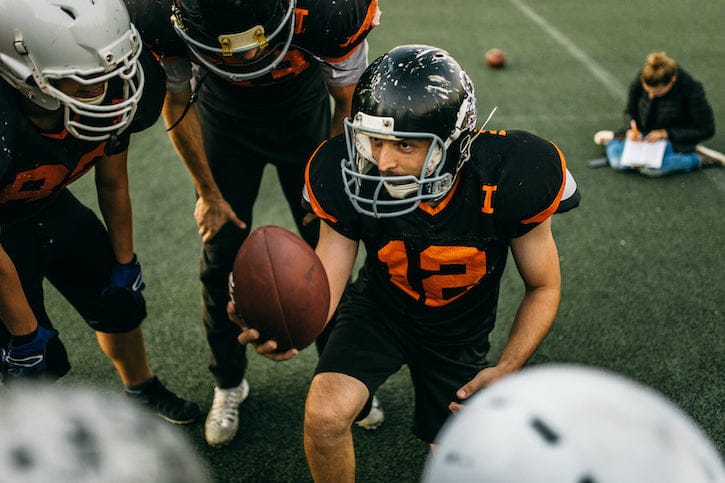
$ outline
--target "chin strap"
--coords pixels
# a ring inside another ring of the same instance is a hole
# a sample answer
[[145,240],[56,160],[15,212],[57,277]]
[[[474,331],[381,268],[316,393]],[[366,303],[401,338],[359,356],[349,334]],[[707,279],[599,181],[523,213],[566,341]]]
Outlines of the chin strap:
[[183,119],[187,113],[191,106],[197,99],[199,91],[204,81],[209,73],[209,70],[205,70],[205,72],[201,78],[199,79],[186,104],[183,111],[179,117],[166,131],[168,132],[175,128]]

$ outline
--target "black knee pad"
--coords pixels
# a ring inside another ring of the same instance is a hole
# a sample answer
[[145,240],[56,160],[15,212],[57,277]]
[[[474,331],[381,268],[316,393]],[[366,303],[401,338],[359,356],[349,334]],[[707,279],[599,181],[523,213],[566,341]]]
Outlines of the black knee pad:
[[119,290],[109,294],[103,295],[102,298],[105,310],[102,315],[95,316],[99,320],[88,320],[88,323],[94,330],[109,333],[126,333],[138,327],[147,315],[145,300],[139,292],[133,293],[129,290]]

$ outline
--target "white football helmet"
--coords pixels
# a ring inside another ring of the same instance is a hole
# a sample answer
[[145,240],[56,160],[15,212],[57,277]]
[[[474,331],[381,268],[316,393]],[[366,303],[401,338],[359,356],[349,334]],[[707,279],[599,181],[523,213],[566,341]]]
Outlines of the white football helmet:
[[[69,132],[77,138],[93,141],[103,140],[121,132],[130,125],[142,94],[144,81],[143,71],[138,62],[142,47],[140,36],[132,24],[122,0],[5,0],[0,2],[0,76],[39,106],[49,110],[65,109],[64,122]],[[70,79],[83,85],[105,84],[104,93],[93,100],[74,98],[59,90],[53,82],[61,79]],[[116,77],[121,80],[123,88],[122,102],[103,103],[109,82]]]
[[10,386],[0,386],[0,426],[2,433],[0,440],[0,480],[9,482],[46,483],[136,482],[161,483],[203,483],[211,481],[206,464],[194,449],[183,433],[134,401],[116,392],[105,392],[86,387],[17,381]]
[[498,381],[471,398],[460,412],[450,418],[437,437],[437,446],[424,469],[423,482],[570,483],[717,483],[725,482],[725,467],[714,445],[692,419],[674,404],[657,392],[616,374],[582,366],[552,364],[532,367]]

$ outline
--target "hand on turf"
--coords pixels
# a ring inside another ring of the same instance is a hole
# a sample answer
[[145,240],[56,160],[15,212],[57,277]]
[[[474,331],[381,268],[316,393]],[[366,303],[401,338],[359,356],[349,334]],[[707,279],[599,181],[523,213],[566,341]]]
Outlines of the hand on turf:
[[201,237],[203,243],[206,243],[214,237],[225,223],[230,222],[242,229],[246,229],[246,223],[239,219],[234,211],[227,201],[222,196],[212,197],[204,197],[200,196],[197,200],[194,212],[194,217],[199,227],[198,233]]
[[[460,388],[456,393],[456,397],[460,400],[464,400],[469,398],[479,390],[489,385],[498,379],[503,377],[509,373],[509,372],[495,366],[484,369],[478,372],[473,379]],[[454,414],[465,406],[464,404],[454,401],[448,405],[449,410]]]
[[259,341],[260,337],[260,333],[255,329],[247,327],[242,319],[237,314],[234,303],[231,299],[227,306],[227,314],[230,319],[242,328],[242,331],[237,338],[239,343],[243,345],[252,344],[257,353],[271,360],[279,362],[288,360],[294,358],[298,353],[297,349],[293,348],[285,352],[276,352],[278,345],[276,341],[270,339],[263,342]]

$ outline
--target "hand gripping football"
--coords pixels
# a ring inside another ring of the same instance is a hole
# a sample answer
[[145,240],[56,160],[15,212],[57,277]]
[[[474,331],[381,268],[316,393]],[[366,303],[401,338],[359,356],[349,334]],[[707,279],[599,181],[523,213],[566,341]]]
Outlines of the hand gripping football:
[[230,291],[238,314],[248,327],[257,329],[260,333],[260,340],[275,339],[279,345],[277,351],[283,352],[293,347],[300,350],[310,345],[322,331],[326,322],[329,306],[329,286],[324,267],[312,248],[297,235],[281,227],[269,225],[258,228],[248,236],[236,255],[230,280]]

